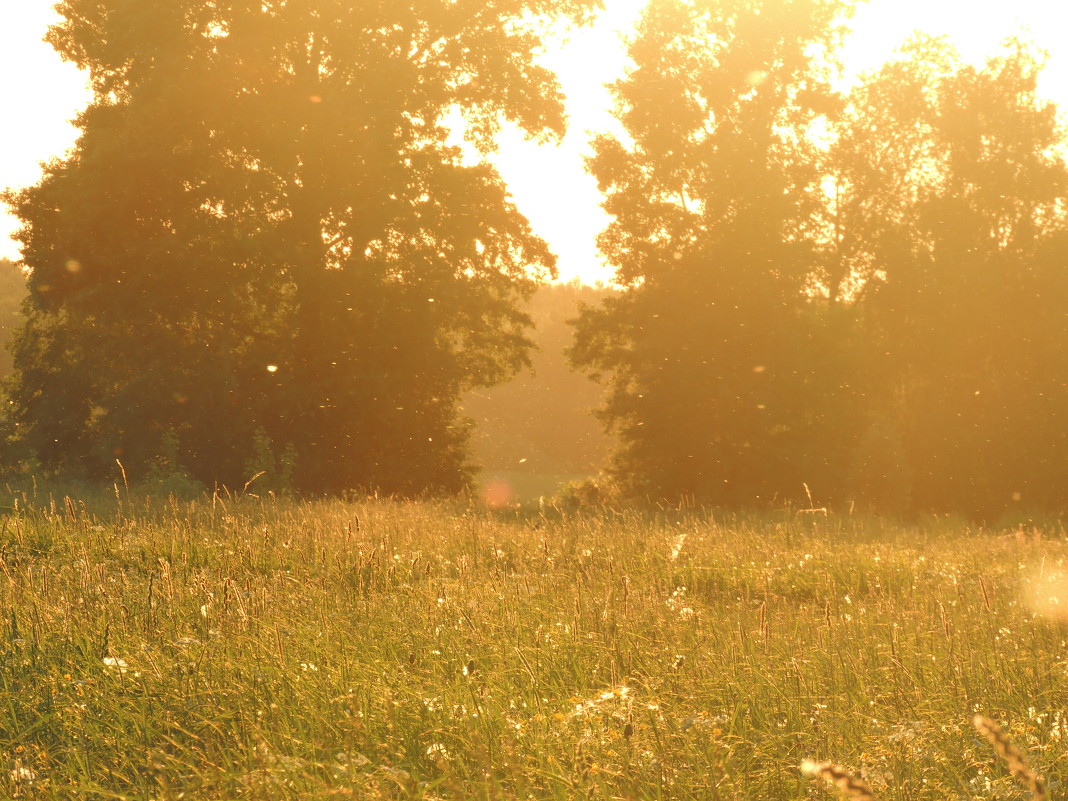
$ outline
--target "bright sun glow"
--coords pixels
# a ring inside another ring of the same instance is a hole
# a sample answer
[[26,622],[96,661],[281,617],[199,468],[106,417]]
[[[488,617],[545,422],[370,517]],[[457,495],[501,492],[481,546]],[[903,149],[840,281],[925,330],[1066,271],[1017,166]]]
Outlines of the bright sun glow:
[[[594,239],[608,220],[599,207],[599,196],[593,179],[584,172],[583,156],[589,152],[590,132],[611,129],[610,98],[604,84],[622,74],[627,62],[621,36],[631,29],[645,0],[606,0],[607,9],[595,26],[558,43],[545,55],[545,63],[558,72],[568,99],[571,130],[559,148],[526,141],[516,130],[505,130],[496,161],[519,206],[560,257],[561,279],[606,280],[611,272],[599,259]],[[948,35],[968,60],[977,62],[997,50],[999,43],[1015,33],[1032,40],[1051,55],[1039,91],[1068,111],[1068,46],[1062,39],[1068,27],[1068,6],[1059,0],[1023,0],[988,2],[981,0],[872,0],[859,6],[844,56],[851,76],[883,63],[914,29]],[[50,0],[22,0],[0,4],[0,74],[5,75],[5,122],[0,137],[0,187],[30,185],[40,177],[39,162],[61,155],[73,142],[75,131],[68,121],[89,98],[83,77],[41,41],[48,24],[55,19]],[[18,223],[8,216],[0,216],[0,256],[18,258],[17,245],[8,238]]]

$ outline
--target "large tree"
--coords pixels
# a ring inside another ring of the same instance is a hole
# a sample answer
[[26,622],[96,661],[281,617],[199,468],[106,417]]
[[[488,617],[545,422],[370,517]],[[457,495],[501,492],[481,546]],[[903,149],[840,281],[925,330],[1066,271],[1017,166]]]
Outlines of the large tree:
[[[1042,59],[1016,41],[981,68],[966,65],[943,40],[918,37],[895,60],[867,78],[853,94],[836,151],[838,247],[833,282],[857,288],[855,300],[877,348],[882,404],[872,426],[881,433],[861,459],[860,493],[926,510],[960,510],[988,518],[1018,503],[1026,506],[1064,508],[1068,500],[1061,478],[1068,467],[1068,320],[1063,309],[1068,280],[1068,171],[1061,155],[1064,139],[1054,106],[1035,95]],[[884,458],[889,446],[899,449],[899,459]],[[893,499],[884,497],[887,488],[896,488]]]
[[18,339],[9,436],[48,467],[83,465],[98,474],[117,457],[130,466],[148,462],[168,431],[179,436],[182,460],[198,477],[237,482],[257,428],[296,447],[300,483],[307,489],[336,490],[357,485],[406,492],[462,485],[464,431],[455,403],[463,388],[499,382],[526,360],[525,316],[515,306],[537,277],[553,274],[554,259],[512,204],[501,179],[489,165],[465,165],[444,124],[456,108],[464,112],[469,140],[488,153],[501,120],[510,119],[535,137],[558,136],[564,125],[560,92],[552,74],[533,61],[549,17],[585,18],[601,0],[270,0],[63,0],[49,39],[63,56],[89,71],[95,99],[77,120],[82,133],[71,157],[49,164],[41,184],[7,198],[22,220],[23,262],[31,269],[30,319]]
[[626,135],[601,137],[591,164],[613,219],[599,241],[625,291],[583,314],[573,355],[577,364],[609,381],[612,393],[602,415],[624,443],[612,469],[629,491],[658,496],[694,496],[719,503],[740,504],[804,494],[804,481],[823,492],[838,483],[851,435],[847,418],[834,419],[851,388],[841,374],[851,355],[849,348],[827,349],[827,342],[852,333],[815,300],[812,278],[823,255],[811,225],[820,197],[820,158],[811,133],[816,122],[834,115],[838,102],[829,87],[833,51],[846,3],[838,0],[652,0],[630,47],[633,69],[615,87],[618,116]]

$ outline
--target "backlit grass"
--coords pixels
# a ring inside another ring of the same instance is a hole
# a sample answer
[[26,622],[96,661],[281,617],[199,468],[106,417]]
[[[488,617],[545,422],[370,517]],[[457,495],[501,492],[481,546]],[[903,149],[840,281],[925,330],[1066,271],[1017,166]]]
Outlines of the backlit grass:
[[908,527],[846,519],[623,513],[497,515],[455,503],[315,502],[209,498],[196,503],[128,500],[92,511],[75,500],[7,510],[0,528],[0,797],[205,799],[344,798],[673,798],[824,798],[829,792],[797,769],[804,759],[832,760],[858,773],[880,799],[1011,798],[1028,796],[970,723],[977,712],[998,720],[1058,796],[1057,777],[1065,766],[1067,632],[1057,613],[1068,602],[1067,549],[1060,539],[977,531],[950,520]]

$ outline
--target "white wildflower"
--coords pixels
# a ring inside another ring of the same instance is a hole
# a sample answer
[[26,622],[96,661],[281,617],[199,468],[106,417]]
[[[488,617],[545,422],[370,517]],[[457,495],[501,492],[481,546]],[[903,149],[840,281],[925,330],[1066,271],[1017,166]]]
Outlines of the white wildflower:
[[105,657],[102,661],[106,670],[124,676],[129,673],[136,677],[141,674],[132,671],[128,664],[124,659],[112,657]]
[[451,759],[451,756],[447,748],[441,743],[432,743],[426,750],[426,755],[437,761]]
[[670,556],[670,561],[675,562],[678,558],[688,535],[685,531],[676,537],[672,545]]
[[19,759],[15,759],[9,775],[11,783],[16,785],[23,784],[32,784],[37,778],[37,774],[33,769],[26,765]]

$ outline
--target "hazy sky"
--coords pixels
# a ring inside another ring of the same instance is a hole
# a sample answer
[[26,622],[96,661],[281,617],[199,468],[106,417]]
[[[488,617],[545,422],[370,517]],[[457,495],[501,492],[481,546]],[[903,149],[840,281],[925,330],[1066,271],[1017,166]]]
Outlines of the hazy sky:
[[[560,256],[561,278],[607,279],[610,273],[598,260],[594,238],[606,222],[593,179],[584,174],[583,155],[588,152],[589,132],[610,127],[609,95],[602,85],[620,75],[627,64],[619,33],[634,23],[644,0],[606,0],[607,10],[596,27],[576,33],[568,41],[558,43],[544,56],[547,64],[557,70],[570,103],[571,129],[561,147],[538,146],[506,130],[497,162],[520,207]],[[6,112],[0,128],[0,186],[22,186],[34,183],[40,175],[39,162],[64,153],[76,135],[68,121],[88,99],[82,76],[70,64],[64,64],[41,38],[53,17],[52,0],[0,0],[0,99]],[[1049,52],[1050,60],[1040,91],[1068,110],[1068,4],[1062,0],[996,0],[871,0],[858,10],[845,56],[852,73],[879,66],[915,28],[950,36],[968,59],[979,60],[993,51],[1006,36],[1021,33]],[[18,259],[17,245],[8,237],[18,224],[11,217],[0,215],[0,255]]]

